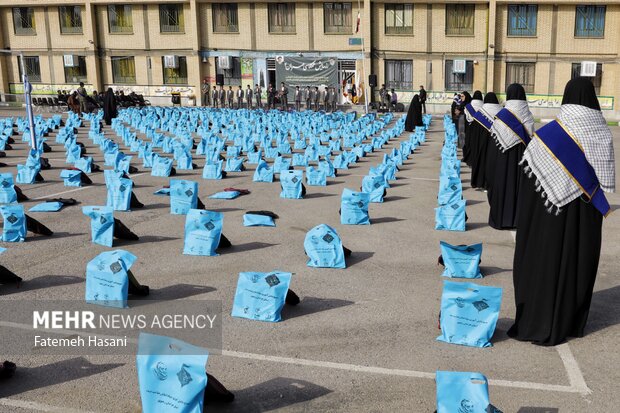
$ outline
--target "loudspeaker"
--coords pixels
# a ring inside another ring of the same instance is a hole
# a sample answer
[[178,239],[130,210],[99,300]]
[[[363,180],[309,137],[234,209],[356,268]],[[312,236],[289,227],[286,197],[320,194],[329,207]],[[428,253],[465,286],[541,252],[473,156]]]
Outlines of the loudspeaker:
[[222,74],[216,74],[216,84],[219,86],[223,86],[224,84],[224,75]]
[[370,76],[369,74],[369,78],[368,82],[370,87],[376,87],[378,82],[377,81],[377,75],[375,74],[371,74]]

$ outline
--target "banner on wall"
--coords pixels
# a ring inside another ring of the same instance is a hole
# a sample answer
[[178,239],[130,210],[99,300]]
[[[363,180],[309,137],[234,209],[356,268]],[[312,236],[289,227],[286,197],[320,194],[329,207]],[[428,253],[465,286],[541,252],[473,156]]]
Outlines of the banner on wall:
[[259,84],[264,92],[268,86],[268,79],[267,64],[266,59],[254,59],[254,69],[253,74],[254,80],[254,84]]
[[334,57],[304,58],[305,57],[288,57],[278,56],[276,59],[276,81],[279,86],[282,81],[289,87],[289,93],[291,92],[291,88],[297,86],[325,86],[330,85],[338,87],[338,59]]

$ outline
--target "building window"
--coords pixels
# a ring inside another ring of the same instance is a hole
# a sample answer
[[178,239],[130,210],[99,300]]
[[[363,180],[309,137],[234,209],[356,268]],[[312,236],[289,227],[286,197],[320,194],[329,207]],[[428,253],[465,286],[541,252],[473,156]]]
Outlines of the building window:
[[[29,82],[34,83],[41,83],[41,74],[40,70],[39,57],[35,56],[23,56],[23,65],[25,69],[25,72],[28,77]],[[17,65],[18,63],[20,82],[22,78],[22,68],[20,62],[20,57],[17,57]]]
[[160,32],[165,33],[170,33],[185,32],[184,23],[183,4],[168,4],[159,6],[160,24]]
[[131,5],[108,5],[108,11],[109,29],[111,33],[133,33],[132,10]]
[[116,84],[136,84],[135,61],[133,55],[131,57],[112,57],[112,66],[113,82]]
[[73,63],[76,66],[66,66],[66,62],[64,69],[65,75],[65,79],[66,83],[72,83],[87,82],[87,78],[86,59],[84,56],[74,56],[73,59],[74,59]]
[[163,77],[163,83],[167,85],[170,84],[176,85],[180,84],[184,85],[188,84],[187,65],[187,61],[185,56],[174,56],[174,59],[170,59],[171,61],[173,60],[175,64],[170,66],[177,66],[175,67],[166,67],[166,57],[162,57]]
[[446,4],[446,35],[473,36],[474,34],[475,6],[474,4]]
[[62,34],[67,34],[82,33],[81,6],[60,6],[59,9],[60,26],[60,30]]
[[513,83],[521,84],[524,88],[526,93],[534,93],[535,67],[535,63],[506,63],[506,88]]
[[34,8],[30,7],[17,7],[13,8],[13,12],[14,30],[16,35],[36,35],[36,29],[34,12]]
[[385,60],[385,84],[388,89],[394,88],[395,89],[405,89],[409,90],[412,89],[412,81],[413,65],[411,60]]
[[508,5],[508,36],[536,36],[537,32],[537,5]]
[[352,3],[333,3],[324,3],[324,33],[352,33]]
[[575,37],[604,37],[606,6],[600,6],[588,5],[586,6],[576,6],[575,31]]
[[213,32],[239,32],[238,17],[238,13],[237,4],[233,3],[212,3],[213,21]]
[[[216,59],[216,73],[224,75],[224,84],[229,85],[238,86],[241,82],[241,62],[240,58],[236,57],[225,56],[221,56]],[[275,66],[275,59],[274,64]]]
[[454,71],[455,67],[454,60],[446,60],[445,65],[445,90],[450,91],[454,91],[473,90],[473,61],[465,61],[465,73],[455,73]]
[[[600,95],[601,91],[602,75],[602,64],[597,62],[596,69],[596,73],[595,77],[587,77],[590,79],[594,86],[596,94]],[[581,63],[572,63],[572,74],[571,79],[581,76]]]
[[274,3],[269,5],[268,11],[269,15],[268,19],[269,23],[269,32],[276,33],[292,33],[296,32],[295,9],[295,3]]
[[385,34],[413,34],[413,4],[385,4]]

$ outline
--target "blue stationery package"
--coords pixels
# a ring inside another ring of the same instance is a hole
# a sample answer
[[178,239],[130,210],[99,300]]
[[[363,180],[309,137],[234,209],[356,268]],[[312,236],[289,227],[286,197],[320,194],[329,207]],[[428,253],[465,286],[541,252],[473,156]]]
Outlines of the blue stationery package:
[[370,194],[362,192],[356,192],[346,188],[343,191],[341,199],[341,224],[346,225],[369,225],[370,221],[368,213],[368,207],[370,200]]
[[27,230],[26,225],[26,220],[23,206],[19,204],[13,204],[7,205],[0,206],[0,213],[3,219],[3,226],[2,241],[7,242],[24,242],[26,238],[26,234]]
[[285,171],[281,171],[280,176],[281,189],[280,197],[290,199],[302,199],[302,189],[303,171],[299,170],[287,170]]
[[106,206],[111,207],[115,210],[120,211],[130,211],[130,203],[133,185],[132,180],[127,178],[119,178],[117,179],[112,179],[107,186],[107,199]]
[[243,225],[247,227],[258,226],[262,226],[275,227],[276,225],[274,219],[270,216],[259,214],[251,214],[247,213],[249,214],[244,214],[243,219]]
[[319,169],[309,165],[306,169],[306,181],[309,186],[327,186],[327,177],[325,171]]
[[40,165],[17,165],[17,171],[16,182],[20,184],[35,184],[35,179],[37,175],[40,171]]
[[60,178],[64,180],[64,186],[75,187],[82,187],[81,176],[82,172],[78,170],[62,170],[60,174]]
[[294,153],[292,159],[292,166],[308,166],[308,157],[303,154],[298,153]]
[[110,151],[106,151],[104,154],[104,165],[107,166],[115,167],[117,165],[119,157],[120,158],[122,158],[123,154],[118,151],[118,148],[114,148],[116,149]]
[[0,204],[8,204],[17,203],[17,194],[14,188],[14,184],[13,177],[11,173],[2,173],[0,176]]
[[63,203],[54,201],[51,202],[46,202],[40,203],[34,206],[29,209],[29,212],[56,212],[63,208]]
[[169,196],[170,196],[170,189],[169,187],[167,188],[162,188],[158,190],[153,193],[154,195]]
[[441,254],[444,263],[445,269],[442,275],[451,278],[467,278],[472,279],[483,278],[479,268],[479,264],[482,252],[482,243],[470,245],[462,245],[454,246],[442,241],[440,243]]
[[370,196],[369,201],[373,203],[382,203],[384,195],[386,189],[385,184],[385,178],[381,175],[368,175],[363,178],[362,183],[362,192],[368,193]]
[[260,160],[257,166],[253,176],[253,182],[273,182],[274,178],[274,168],[269,166],[266,161]]
[[465,223],[465,208],[466,200],[460,200],[455,202],[435,208],[435,217],[436,221],[435,230],[465,231],[466,226]]
[[81,153],[81,147],[75,143],[73,143],[67,148],[66,153],[66,163],[74,164],[80,157]]
[[127,308],[128,284],[128,277],[127,272],[138,258],[125,250],[104,251],[87,264],[86,275],[86,284],[85,299],[87,303],[119,308]]
[[343,245],[341,240],[335,229],[325,224],[320,224],[310,230],[306,235],[304,242],[304,246],[305,252],[308,257],[307,265],[310,267],[325,268],[338,268],[342,269],[346,268]]
[[245,159],[245,158],[240,157],[242,158],[227,158],[226,161],[225,171],[228,172],[240,172],[242,171],[243,163]]
[[319,170],[325,171],[327,177],[336,177],[336,169],[331,161],[327,158],[326,157],[324,161],[320,161],[318,162],[318,166]]
[[251,164],[258,164],[262,157],[262,150],[259,150],[255,152],[251,152],[247,154],[248,158],[248,163]]
[[198,193],[198,183],[194,181],[184,180],[174,180],[170,180],[170,210],[171,214],[183,215],[187,214],[190,209],[194,209],[197,207]]
[[212,161],[205,164],[202,177],[205,179],[219,180],[223,178],[222,172],[223,160],[219,160],[217,161]]
[[127,173],[129,172],[130,163],[132,158],[132,156],[119,153],[119,155],[116,160],[115,166],[115,170],[121,171]]
[[480,373],[473,372],[436,371],[436,382],[437,413],[472,413],[479,412],[481,413],[490,412],[489,408],[490,404],[489,400],[488,381],[486,377]]
[[229,158],[234,158],[240,156],[241,152],[241,148],[237,146],[228,146],[226,152],[226,157]]
[[278,173],[278,174],[289,169],[291,165],[291,158],[285,158],[281,156],[278,156],[274,161],[273,165],[274,173]]
[[184,151],[178,155],[176,161],[177,159],[177,169],[182,170],[193,170],[192,158],[191,154],[186,151]]
[[281,313],[289,287],[292,274],[290,273],[278,271],[273,271],[269,273],[255,272],[240,272],[232,310],[232,316],[237,317],[260,321],[277,322],[281,320]]
[[219,244],[221,236],[223,224],[223,213],[204,210],[192,209],[186,215],[184,246],[183,254],[187,255],[210,256],[218,256],[216,250]]
[[271,159],[275,159],[278,155],[279,156],[278,148],[272,147],[266,147],[265,150],[265,158]]
[[228,199],[226,200],[234,199],[241,195],[239,191],[221,191],[223,192],[218,192],[208,197],[211,199]]
[[204,393],[207,384],[206,366],[208,359],[208,349],[197,347],[173,338],[145,333],[140,333],[138,341],[138,351],[136,363],[143,413],[203,413]]
[[163,177],[167,177],[171,174],[173,160],[165,157],[160,156],[156,154],[153,154],[153,158],[151,176]]
[[81,157],[75,162],[74,166],[79,169],[83,172],[87,173],[91,173],[92,171],[92,157]]
[[348,163],[343,154],[340,154],[335,157],[334,158],[333,164],[334,168],[339,169],[348,169]]
[[481,286],[473,283],[463,282],[454,282],[445,280],[441,301],[440,325],[441,334],[436,340],[448,343],[477,347],[492,347],[490,340],[494,333],[500,310],[502,295],[502,288],[497,287]]
[[113,208],[108,207],[86,206],[82,208],[83,214],[91,218],[91,241],[93,243],[109,247],[112,247],[113,243],[114,221]]
[[462,190],[459,189],[453,190],[450,188],[446,188],[439,191],[437,199],[438,201],[438,205],[441,206],[455,203],[462,200]]

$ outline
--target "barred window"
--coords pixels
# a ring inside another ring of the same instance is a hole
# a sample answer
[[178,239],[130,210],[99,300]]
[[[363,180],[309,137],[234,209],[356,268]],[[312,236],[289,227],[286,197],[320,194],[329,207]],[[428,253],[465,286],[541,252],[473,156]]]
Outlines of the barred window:
[[112,57],[112,66],[113,82],[116,84],[136,84],[135,60],[133,56],[129,57]]
[[36,35],[36,29],[34,12],[34,8],[30,7],[17,7],[13,9],[13,14],[14,30],[16,35]]
[[445,60],[445,91],[454,91],[473,90],[473,61],[465,61],[465,73],[454,73],[454,60]]
[[575,31],[575,37],[604,37],[606,6],[587,5],[587,6],[576,6]]
[[[600,95],[601,91],[602,75],[602,64],[597,62],[596,69],[596,73],[595,77],[589,77],[594,86],[596,94]],[[571,79],[581,76],[581,63],[572,63],[572,74]]]
[[86,60],[85,56],[77,56],[78,62],[77,60],[78,65],[70,67],[64,66],[65,77],[65,83],[72,83],[87,82],[87,75]]
[[409,60],[385,60],[385,80],[386,88],[403,89],[412,89],[412,81],[413,63]]
[[111,33],[133,33],[132,10],[132,5],[108,5],[108,13],[109,29]]
[[295,3],[274,3],[269,5],[268,11],[269,15],[268,19],[269,25],[269,32],[276,33],[293,33],[296,31],[295,10]]
[[185,32],[184,22],[183,4],[166,4],[159,6],[160,12],[160,32],[165,33]]
[[185,85],[188,84],[187,65],[187,58],[184,56],[177,56],[177,62],[178,64],[176,68],[166,68],[164,64],[164,57],[162,57],[163,76],[163,80],[164,84],[181,84]]
[[330,2],[328,3],[324,3],[324,33],[352,33],[352,3],[349,2],[345,3],[334,3]]
[[385,34],[413,34],[413,4],[385,4]]
[[506,63],[506,83],[505,81],[506,89],[511,84],[516,83],[521,84],[524,88],[526,93],[534,93],[535,73],[535,63],[515,63]]
[[537,5],[508,5],[508,36],[536,36],[537,32]]
[[237,4],[233,3],[212,3],[213,23],[213,32],[239,32],[238,15],[238,11]]
[[[23,56],[23,64],[25,72],[28,77],[29,82],[33,83],[37,83],[41,82],[41,75],[40,68],[39,57],[35,56]],[[20,81],[22,78],[22,67],[20,63],[20,57],[17,57],[17,64],[19,69],[19,73]]]
[[474,36],[475,4],[446,4],[446,35]]
[[65,34],[82,33],[82,25],[81,10],[81,6],[60,6],[59,9],[60,27],[61,33]]

